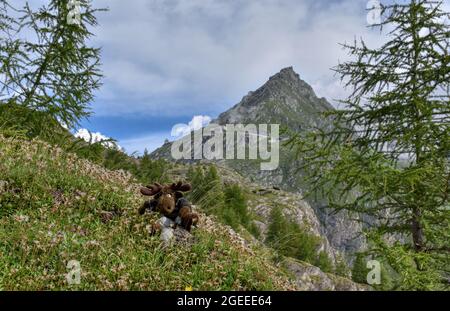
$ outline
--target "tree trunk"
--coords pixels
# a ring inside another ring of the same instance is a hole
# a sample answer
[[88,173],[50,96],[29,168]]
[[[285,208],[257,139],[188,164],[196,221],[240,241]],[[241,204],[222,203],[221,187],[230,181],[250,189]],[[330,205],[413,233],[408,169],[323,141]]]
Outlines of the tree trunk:
[[421,222],[422,214],[420,210],[421,209],[415,208],[413,212],[414,213],[412,221],[412,234],[414,246],[416,252],[421,252],[424,248],[424,235],[423,228]]

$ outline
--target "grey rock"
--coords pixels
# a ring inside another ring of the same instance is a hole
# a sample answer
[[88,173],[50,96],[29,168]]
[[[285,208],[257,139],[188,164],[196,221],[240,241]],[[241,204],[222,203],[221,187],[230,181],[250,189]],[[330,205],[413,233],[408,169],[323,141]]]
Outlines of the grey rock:
[[365,285],[356,283],[348,279],[323,272],[318,268],[307,263],[298,261],[288,257],[283,263],[286,269],[294,275],[297,284],[301,290],[310,291],[364,291],[371,290],[371,287]]
[[264,240],[267,234],[268,225],[264,222],[259,221],[257,220],[253,220],[254,223],[258,229],[261,235],[263,240]]

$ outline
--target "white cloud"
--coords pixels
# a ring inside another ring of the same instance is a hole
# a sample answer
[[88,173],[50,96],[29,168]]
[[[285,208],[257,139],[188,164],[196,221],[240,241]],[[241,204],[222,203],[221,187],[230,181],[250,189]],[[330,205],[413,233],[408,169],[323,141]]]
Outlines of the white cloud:
[[249,91],[258,87],[281,68],[292,65],[304,80],[321,86],[324,97],[329,91],[336,92],[333,81],[337,80],[330,68],[347,57],[338,43],[352,41],[355,36],[363,35],[368,43],[379,43],[383,37],[376,31],[372,31],[366,27],[366,1],[268,0],[253,1],[243,0],[230,1],[226,0],[136,0],[132,2],[99,0],[94,5],[110,7],[110,11],[101,15],[95,43],[103,46],[103,60],[106,77],[94,108],[99,115],[141,114],[158,115],[216,114],[230,107]]
[[177,124],[172,128],[171,135],[173,138],[177,138],[182,137],[189,134],[193,131],[199,130],[200,129],[208,125],[212,120],[212,118],[208,116],[204,115],[197,115],[192,118],[192,120],[187,124]]
[[87,142],[92,144],[100,142],[106,147],[120,150],[123,148],[114,142],[112,141],[108,141],[108,140],[112,139],[104,135],[99,132],[91,132],[85,128],[81,128],[73,135],[77,138],[81,138]]

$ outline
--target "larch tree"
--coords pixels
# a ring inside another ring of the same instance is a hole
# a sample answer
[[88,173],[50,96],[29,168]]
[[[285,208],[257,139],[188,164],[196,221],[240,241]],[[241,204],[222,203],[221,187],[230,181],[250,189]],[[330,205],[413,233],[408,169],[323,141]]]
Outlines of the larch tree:
[[11,107],[18,107],[31,118],[36,111],[50,116],[54,119],[69,127],[76,125],[80,119],[89,115],[89,105],[93,99],[95,90],[99,88],[102,75],[100,71],[100,49],[91,46],[89,41],[93,34],[90,29],[97,25],[96,13],[102,9],[93,9],[90,0],[49,0],[47,5],[35,8],[25,1],[23,7],[13,7],[11,3],[6,0],[0,0],[0,104]]
[[442,1],[413,0],[405,4],[383,5],[381,23],[370,26],[380,28],[387,38],[384,44],[377,48],[368,47],[363,39],[342,46],[349,52],[350,60],[333,68],[351,92],[347,99],[340,101],[341,107],[324,115],[334,125],[307,133],[292,133],[287,144],[296,150],[314,192],[326,197],[330,208],[336,211],[346,210],[360,220],[364,220],[371,253],[384,261],[399,274],[397,288],[428,290],[448,287],[450,267],[449,255],[450,221],[449,185],[450,181],[450,96],[449,13],[442,10]]

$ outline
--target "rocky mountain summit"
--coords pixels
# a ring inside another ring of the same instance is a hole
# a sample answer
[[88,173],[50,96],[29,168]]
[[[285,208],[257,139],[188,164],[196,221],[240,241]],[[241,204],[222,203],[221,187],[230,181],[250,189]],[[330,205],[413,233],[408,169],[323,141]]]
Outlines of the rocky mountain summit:
[[[307,131],[317,127],[325,128],[332,125],[321,116],[323,112],[334,109],[332,105],[324,98],[318,98],[311,86],[301,79],[292,67],[287,67],[271,77],[263,86],[243,97],[241,101],[230,109],[219,115],[212,123],[224,126],[228,124],[279,124],[281,128],[285,128],[293,132]],[[275,170],[268,170],[264,171],[260,169],[259,160],[237,160],[225,159],[213,160],[217,165],[234,170],[241,175],[248,177],[250,181],[269,188],[274,186],[285,191],[279,196],[295,195],[295,203],[291,203],[294,209],[298,209],[300,214],[304,213],[306,205],[311,207],[318,220],[318,230],[327,240],[331,248],[346,254],[348,259],[355,252],[364,247],[364,240],[361,235],[362,229],[361,224],[352,220],[345,212],[333,213],[328,209],[326,201],[312,197],[302,197],[309,187],[302,171],[298,171],[300,164],[293,151],[281,144],[279,153],[280,159],[279,167]],[[172,143],[168,142],[152,153],[152,157],[173,160],[170,152]]]
[[322,121],[319,114],[324,111],[329,110],[334,108],[323,98],[318,98],[311,86],[301,79],[299,75],[291,67],[283,69],[278,73],[273,76],[261,87],[254,92],[250,92],[236,105],[227,111],[219,115],[217,119],[211,122],[222,125],[241,123],[245,124],[250,123],[276,123],[289,126],[296,130],[306,129],[321,125]]

